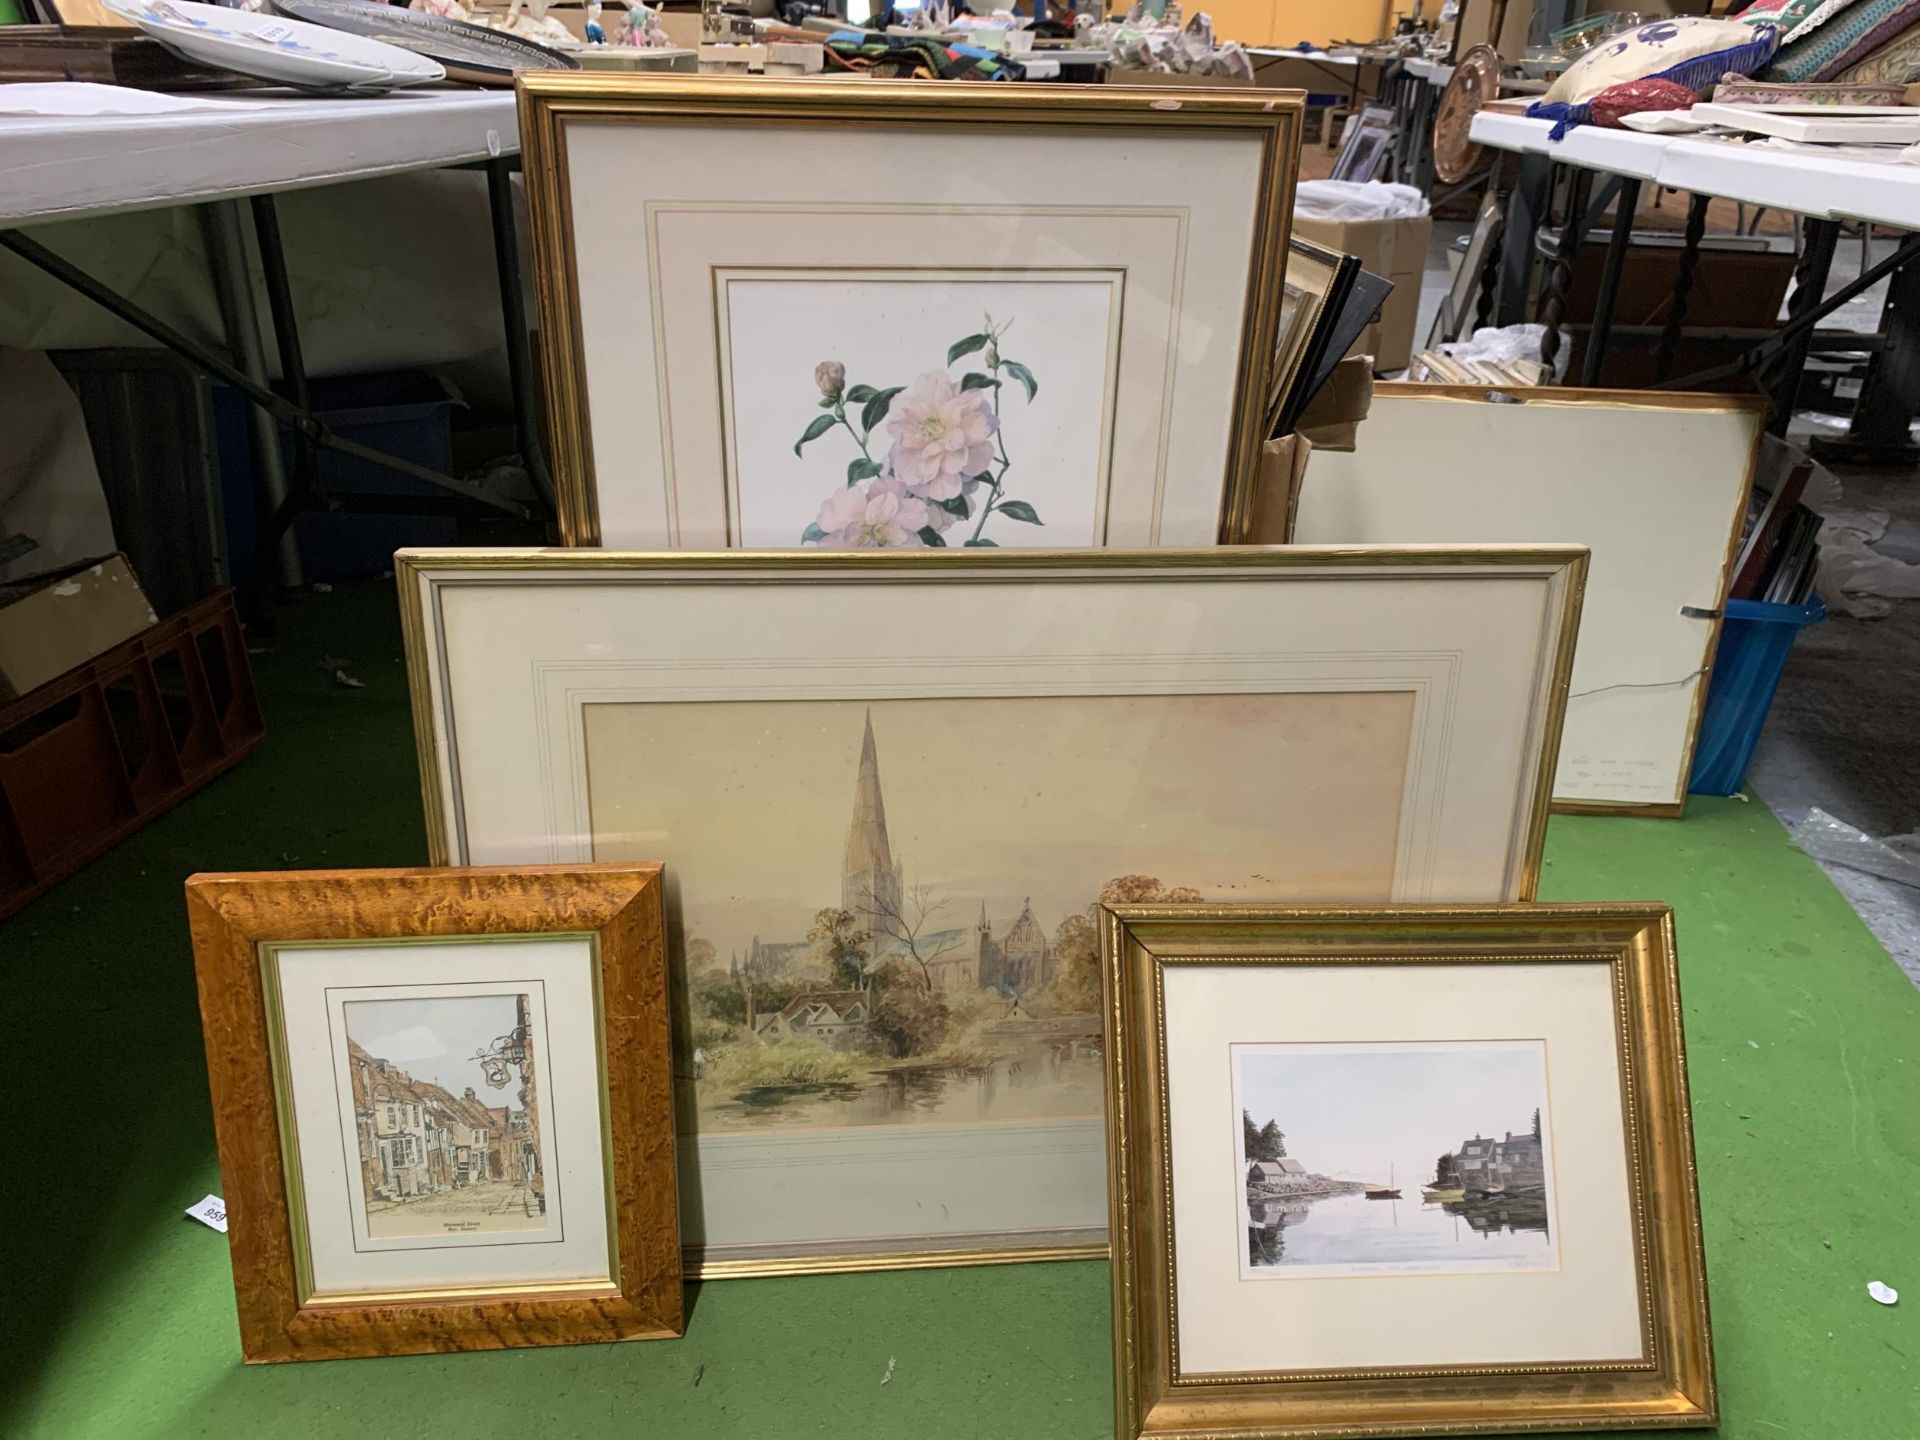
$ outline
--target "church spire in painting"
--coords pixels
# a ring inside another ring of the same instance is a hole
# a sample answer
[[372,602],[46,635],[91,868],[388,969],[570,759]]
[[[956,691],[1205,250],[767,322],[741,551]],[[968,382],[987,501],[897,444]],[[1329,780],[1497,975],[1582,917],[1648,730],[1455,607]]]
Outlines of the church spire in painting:
[[[842,908],[864,918],[898,917],[901,906],[902,879],[891,850],[879,772],[876,743],[870,708],[866,716],[857,774],[853,808],[843,867]],[[876,922],[871,928],[882,932],[886,927]]]

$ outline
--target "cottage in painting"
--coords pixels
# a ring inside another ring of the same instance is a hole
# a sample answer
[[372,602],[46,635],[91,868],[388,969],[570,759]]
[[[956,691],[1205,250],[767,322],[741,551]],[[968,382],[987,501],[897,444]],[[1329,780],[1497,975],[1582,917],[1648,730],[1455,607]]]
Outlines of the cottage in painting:
[[1289,1177],[1303,1176],[1307,1173],[1303,1164],[1296,1159],[1283,1158],[1278,1160],[1253,1162],[1248,1166],[1247,1181],[1248,1186],[1276,1184]]
[[1461,1188],[1470,1196],[1480,1196],[1539,1192],[1545,1188],[1545,1178],[1542,1141],[1538,1135],[1507,1132],[1504,1139],[1498,1140],[1477,1136],[1466,1142],[1455,1156],[1455,1168]]
[[768,1042],[811,1039],[836,1049],[853,1050],[864,1048],[869,1032],[871,997],[866,991],[810,991],[797,996],[778,1012],[759,1019],[754,1025],[754,1036]]

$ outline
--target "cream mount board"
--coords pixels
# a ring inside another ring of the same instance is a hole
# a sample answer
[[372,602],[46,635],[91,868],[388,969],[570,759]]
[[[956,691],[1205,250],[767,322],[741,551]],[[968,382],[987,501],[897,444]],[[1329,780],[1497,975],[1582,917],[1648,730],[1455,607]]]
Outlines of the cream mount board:
[[1765,419],[1763,403],[1749,397],[1586,390],[1517,390],[1383,383],[1351,453],[1314,452],[1305,475],[1293,540],[1300,544],[1579,543],[1591,547],[1592,561],[1553,796],[1560,810],[1679,815],[1682,810],[1724,604]]

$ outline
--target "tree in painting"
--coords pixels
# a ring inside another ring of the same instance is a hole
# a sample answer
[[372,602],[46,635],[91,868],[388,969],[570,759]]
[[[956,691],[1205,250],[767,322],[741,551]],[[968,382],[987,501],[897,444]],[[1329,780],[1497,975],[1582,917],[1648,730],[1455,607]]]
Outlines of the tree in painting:
[[[802,544],[832,549],[946,547],[951,534],[967,547],[992,547],[998,543],[983,533],[992,515],[1037,526],[1044,523],[1031,504],[1006,495],[1010,458],[1001,421],[1003,391],[1008,380],[1018,382],[1029,405],[1037,397],[1037,382],[1029,367],[1003,356],[999,344],[1013,322],[998,324],[987,314],[982,329],[948,346],[945,368],[926,371],[907,386],[877,387],[848,381],[846,366],[838,360],[821,360],[814,372],[820,410],[793,446],[796,455],[835,429],[844,429],[859,454],[849,460],[845,483],[824,500],[816,520],[801,533]],[[968,369],[957,382],[950,371],[955,364],[977,354],[984,369]]]

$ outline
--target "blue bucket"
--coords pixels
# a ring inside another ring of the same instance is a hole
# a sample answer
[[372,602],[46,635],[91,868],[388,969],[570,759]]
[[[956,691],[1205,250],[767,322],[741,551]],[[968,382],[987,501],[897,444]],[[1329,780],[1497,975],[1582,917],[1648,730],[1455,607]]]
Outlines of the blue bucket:
[[1723,796],[1739,792],[1795,639],[1803,628],[1829,618],[1826,605],[1816,595],[1806,604],[1792,605],[1743,600],[1727,601],[1713,671],[1697,740],[1689,786],[1690,793]]

